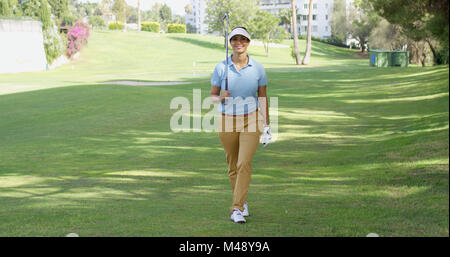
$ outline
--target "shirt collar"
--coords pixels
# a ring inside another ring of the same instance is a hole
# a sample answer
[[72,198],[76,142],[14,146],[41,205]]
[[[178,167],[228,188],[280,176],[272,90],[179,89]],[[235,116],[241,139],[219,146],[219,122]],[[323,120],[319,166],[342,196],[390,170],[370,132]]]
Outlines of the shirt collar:
[[[247,66],[251,67],[252,66],[254,65],[254,62],[252,58],[247,54],[248,60],[249,58]],[[228,58],[228,64],[230,67],[234,65],[234,63],[232,61],[232,56],[234,55],[230,55]]]

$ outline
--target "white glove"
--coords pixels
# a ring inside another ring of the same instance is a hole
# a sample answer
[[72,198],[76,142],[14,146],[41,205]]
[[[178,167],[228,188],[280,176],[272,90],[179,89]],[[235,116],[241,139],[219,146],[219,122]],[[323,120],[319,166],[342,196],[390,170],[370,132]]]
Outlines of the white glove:
[[271,142],[272,138],[270,126],[265,126],[263,132],[263,134],[261,136],[260,141],[263,145],[264,147],[268,145]]

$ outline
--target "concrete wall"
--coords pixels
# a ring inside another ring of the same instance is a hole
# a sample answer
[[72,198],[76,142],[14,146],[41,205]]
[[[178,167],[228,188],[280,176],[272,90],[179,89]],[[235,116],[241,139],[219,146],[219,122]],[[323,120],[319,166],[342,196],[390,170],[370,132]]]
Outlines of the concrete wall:
[[38,21],[4,20],[0,20],[0,73],[9,73],[31,71],[39,71],[46,70],[47,63],[44,48],[43,41],[42,24]]

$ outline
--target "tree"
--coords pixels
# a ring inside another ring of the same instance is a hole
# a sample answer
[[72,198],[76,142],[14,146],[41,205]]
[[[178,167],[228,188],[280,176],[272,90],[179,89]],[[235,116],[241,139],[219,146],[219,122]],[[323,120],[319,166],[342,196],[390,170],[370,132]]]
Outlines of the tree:
[[101,0],[103,1],[99,4],[99,8],[101,12],[101,15],[108,15],[112,14],[112,10],[111,8],[112,4],[112,0]]
[[189,23],[187,23],[186,26],[186,32],[189,33],[193,33],[195,34],[197,32],[196,27],[192,25]]
[[12,10],[13,10],[11,6],[10,5],[9,0],[0,0],[0,15],[11,16],[12,16],[13,12]]
[[346,1],[344,0],[334,0],[332,13],[331,20],[331,38],[334,42],[338,42],[342,44],[346,44],[346,42],[348,35],[349,28],[348,27],[347,14]]
[[40,17],[39,14],[39,12],[41,4],[39,1],[40,0],[29,0],[27,1],[23,1],[20,6],[21,6],[23,13],[24,16],[35,17]]
[[148,19],[151,21],[161,23],[160,10],[162,6],[162,4],[158,3],[154,3],[149,13],[149,15]]
[[171,22],[172,16],[172,12],[170,8],[165,4],[163,4],[159,11],[160,13],[160,17],[162,22],[167,24]]
[[448,0],[417,0],[413,1],[401,0],[369,0],[378,14],[386,19],[392,24],[400,25],[404,33],[410,38],[417,42],[423,40],[428,44],[433,54],[433,59],[436,64],[443,63],[448,63],[449,41],[449,23],[448,19],[449,5]]
[[170,8],[165,4],[163,4],[159,10],[159,14],[161,26],[162,30],[167,31],[167,28],[168,24],[172,22],[172,12]]
[[292,9],[290,8],[283,8],[278,11],[278,17],[280,17],[281,21],[281,25],[284,25],[287,31],[288,30],[292,35]]
[[350,22],[349,27],[349,31],[353,38],[357,40],[360,46],[361,52],[365,52],[367,43],[370,35],[372,31],[377,25],[380,19],[369,2],[366,0],[355,0],[354,5],[350,7],[350,12],[349,18]]
[[126,23],[137,23],[138,19],[137,10],[138,9],[131,6],[127,5],[126,8],[125,14],[126,18]]
[[106,23],[105,22],[101,16],[90,16],[88,20],[89,25],[90,25],[94,28],[104,28],[106,27]]
[[402,34],[401,27],[397,25],[390,24],[386,19],[382,18],[376,27],[372,31],[369,38],[368,42],[371,48],[376,49],[394,50],[398,50],[404,48],[404,46],[408,44],[408,39]]
[[295,4],[295,0],[291,0],[292,19],[292,29],[293,33],[294,49],[294,53],[296,61],[296,64],[299,65],[300,63],[300,57],[298,45],[298,37],[297,22],[297,18]]
[[141,32],[141,15],[140,4],[140,0],[138,0],[137,4],[137,8],[138,24],[138,32]]
[[283,28],[279,27],[280,19],[271,14],[270,12],[258,10],[255,17],[251,21],[248,27],[252,38],[258,38],[263,42],[265,50],[266,56],[270,55],[269,54],[269,43],[274,42],[279,43],[282,39],[286,38],[286,32]]
[[127,4],[126,4],[125,0],[114,0],[114,2],[112,10],[116,17],[116,20],[121,22],[126,23]]
[[175,15],[172,21],[172,23],[177,24],[185,24],[185,17],[180,15]]
[[311,35],[312,17],[312,4],[313,0],[309,0],[309,6],[308,17],[307,36],[306,49],[304,57],[302,61],[303,66],[304,65],[308,65],[310,60],[311,50]]
[[57,18],[58,19],[62,19],[64,16],[69,14],[69,1],[67,0],[48,0],[48,2],[52,8],[51,11]]
[[192,5],[188,4],[184,7],[185,9],[185,13],[188,14],[192,14],[193,13],[193,9]]
[[11,16],[22,16],[22,9],[19,0],[0,0],[0,15]]
[[206,15],[206,20],[205,22],[208,26],[209,33],[218,32],[223,36],[224,34],[224,23],[223,18],[226,12],[229,16],[229,24],[230,28],[241,26],[248,27],[251,19],[253,18],[256,13],[257,9],[257,0],[249,0],[245,1],[237,0],[210,0],[207,2]]

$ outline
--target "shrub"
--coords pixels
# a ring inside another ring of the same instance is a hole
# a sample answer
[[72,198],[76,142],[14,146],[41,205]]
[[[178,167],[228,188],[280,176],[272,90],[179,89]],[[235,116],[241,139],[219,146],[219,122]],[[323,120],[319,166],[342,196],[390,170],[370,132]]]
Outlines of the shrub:
[[43,31],[44,50],[45,50],[47,62],[51,65],[57,58],[63,54],[65,49],[64,34],[59,34],[58,29],[54,23],[53,22],[53,26],[50,27]]
[[186,33],[186,25],[182,24],[168,24],[168,33]]
[[142,31],[146,31],[158,33],[160,29],[160,24],[157,22],[143,21],[145,22],[141,22],[141,29]]
[[108,24],[108,28],[111,30],[122,30],[123,28],[123,23],[121,22],[111,22]]
[[89,25],[83,22],[77,22],[71,29],[68,33],[67,35],[68,43],[67,56],[72,57],[75,53],[79,52],[84,45],[87,44],[88,38],[90,34],[89,27]]
[[65,48],[64,43],[59,33],[56,25],[54,19],[52,19],[50,10],[50,6],[46,0],[42,0],[40,3],[40,7],[37,13],[40,18],[42,23],[43,41],[44,45],[44,49],[46,56],[47,62],[50,64],[61,55],[63,54]]
[[[347,48],[350,47],[345,44],[344,43],[332,38],[325,38],[323,39],[318,37],[312,36],[311,35],[311,40],[314,41],[320,42],[336,46],[341,47]],[[299,35],[298,38],[302,40],[306,40],[306,35]]]
[[13,12],[8,0],[1,0],[0,3],[0,15],[11,16],[12,16]]

